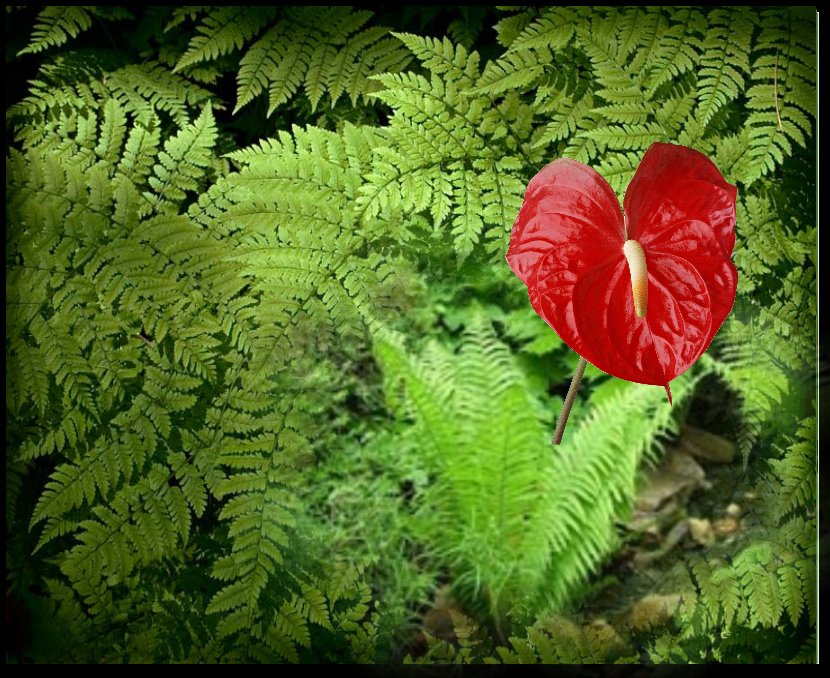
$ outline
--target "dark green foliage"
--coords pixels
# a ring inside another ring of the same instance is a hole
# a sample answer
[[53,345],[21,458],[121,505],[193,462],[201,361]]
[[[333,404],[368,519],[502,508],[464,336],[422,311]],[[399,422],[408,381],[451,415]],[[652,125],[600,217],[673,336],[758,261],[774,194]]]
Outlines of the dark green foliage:
[[28,45],[18,53],[19,55],[40,52],[52,47],[60,46],[70,38],[74,38],[91,27],[94,19],[123,20],[132,18],[132,14],[127,10],[119,7],[71,6],[48,6],[40,10]]
[[[457,641],[428,638],[423,661],[583,662],[650,661],[813,661],[815,642],[816,423],[812,389],[816,347],[815,96],[815,16],[805,8],[476,8],[359,10],[346,7],[8,8],[6,199],[6,459],[7,591],[31,613],[26,647],[7,649],[7,660],[91,662],[382,661],[409,655],[418,618],[445,582],[466,614],[451,609]],[[734,311],[700,363],[673,384],[674,410],[661,389],[615,381],[590,366],[563,445],[552,452],[548,438],[576,358],[530,308],[503,257],[527,181],[552,158],[568,156],[597,167],[621,196],[644,151],[654,140],[686,144],[707,153],[739,191],[736,252],[740,291]],[[736,400],[735,434],[763,502],[741,540],[690,560],[676,575],[687,596],[675,626],[630,648],[598,626],[581,628],[564,619],[619,543],[617,524],[629,514],[642,462],[656,461],[705,375],[718,376],[724,408]]]
[[[222,55],[235,52],[256,38],[238,62],[236,112],[264,92],[268,92],[268,114],[287,102],[302,86],[314,111],[324,94],[328,95],[333,106],[342,95],[347,95],[353,104],[372,89],[369,75],[400,69],[411,57],[389,33],[389,29],[381,26],[363,28],[373,15],[367,11],[354,11],[346,7],[286,7],[276,16],[273,8],[239,7],[214,7],[198,18],[196,33],[175,65],[174,72],[192,70],[195,65],[216,61]],[[181,8],[173,13],[168,29],[178,25],[192,10]]]

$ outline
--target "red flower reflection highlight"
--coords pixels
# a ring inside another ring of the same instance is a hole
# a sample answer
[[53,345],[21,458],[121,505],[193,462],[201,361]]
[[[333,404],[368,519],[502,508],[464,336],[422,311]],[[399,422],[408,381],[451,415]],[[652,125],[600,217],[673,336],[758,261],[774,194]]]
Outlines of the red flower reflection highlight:
[[686,371],[706,350],[734,304],[738,276],[731,259],[734,243],[736,187],[727,183],[714,164],[704,155],[687,147],[655,142],[646,152],[625,194],[625,219],[612,188],[593,168],[569,159],[556,160],[541,170],[530,182],[512,231],[506,259],[514,272],[527,286],[532,307],[575,352],[608,374],[635,382],[668,387],[670,381]]

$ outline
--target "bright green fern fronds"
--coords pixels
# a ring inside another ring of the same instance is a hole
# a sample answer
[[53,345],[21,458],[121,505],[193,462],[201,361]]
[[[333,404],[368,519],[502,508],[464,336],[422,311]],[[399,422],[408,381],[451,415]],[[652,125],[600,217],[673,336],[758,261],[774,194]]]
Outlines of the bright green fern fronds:
[[17,54],[37,53],[66,43],[69,38],[74,38],[91,27],[95,17],[110,20],[123,20],[132,18],[132,13],[122,7],[68,6],[47,6],[39,12],[29,44]]
[[126,114],[133,115],[145,126],[159,113],[169,115],[178,126],[185,126],[192,118],[193,114],[209,103],[215,108],[221,108],[208,91],[171,72],[158,63],[150,62],[141,65],[131,64],[110,72],[92,69],[78,83],[68,84],[54,81],[50,70],[42,71],[36,80],[31,81],[28,96],[7,110],[7,120],[12,124],[17,138],[27,147],[41,143],[51,136],[61,138],[74,132],[76,127],[84,124],[82,118],[90,112],[100,110],[111,100],[115,100]]
[[187,191],[196,192],[199,187],[198,179],[202,177],[210,164],[212,148],[216,140],[216,128],[213,116],[209,107],[205,107],[193,125],[168,140],[165,144],[165,149],[159,155],[159,161],[153,168],[153,176],[149,177],[149,184],[155,193],[146,192],[145,196],[150,204],[152,211],[160,213],[178,211],[178,206],[185,197]]
[[[654,460],[660,452],[662,437],[676,430],[677,425],[663,391],[652,386],[628,383],[611,396],[592,406],[588,417],[571,430],[555,455],[553,472],[542,478],[548,499],[540,510],[544,512],[537,529],[550,531],[553,549],[544,564],[547,569],[547,585],[544,595],[550,606],[561,606],[568,596],[602,561],[617,542],[613,524],[614,518],[628,516],[635,493],[639,467],[644,459]],[[710,369],[704,363],[671,382],[675,405],[690,397],[698,380]]]
[[429,78],[413,73],[383,75],[378,78],[386,88],[375,96],[394,107],[395,112],[384,135],[384,144],[377,149],[367,184],[361,188],[359,202],[364,217],[391,219],[396,213],[429,212],[436,229],[448,220],[455,250],[464,259],[485,236],[488,240],[485,248],[494,256],[502,251],[505,235],[519,208],[524,188],[519,159],[498,151],[503,146],[515,153],[530,153],[528,146],[532,111],[514,95],[497,102],[489,93],[472,94],[478,87],[480,74],[477,55],[449,42],[400,34],[401,39],[431,73]]
[[536,417],[537,408],[504,347],[481,327],[468,333],[456,360],[438,353],[438,359],[449,364],[449,370],[426,371],[423,366],[407,358],[400,348],[388,343],[378,343],[377,351],[393,393],[399,379],[406,390],[405,410],[416,422],[407,435],[416,436],[430,472],[437,474],[436,483],[425,490],[415,528],[417,536],[453,571],[455,584],[471,600],[480,592],[494,617],[502,619],[520,596],[537,594],[543,585],[542,572],[535,561],[545,558],[551,546],[546,538],[533,539],[533,527],[540,518],[539,503],[544,501],[543,479],[552,469],[545,429]]
[[[208,582],[212,597],[203,609],[214,620],[198,642],[237,648],[241,655],[295,660],[311,636],[306,624],[327,625],[320,596],[309,588],[316,558],[292,560],[301,541],[294,532],[300,472],[313,453],[308,436],[336,374],[320,356],[326,334],[310,330],[314,325],[356,334],[373,326],[375,309],[391,304],[403,270],[368,247],[381,225],[362,231],[353,202],[375,138],[370,131],[348,127],[341,136],[313,129],[238,155],[243,171],[220,178],[211,189],[201,193],[214,177],[216,126],[210,107],[172,134],[151,106],[128,108],[112,97],[92,106],[56,113],[57,127],[7,159],[10,228],[7,348],[11,416],[26,422],[26,437],[12,454],[16,464],[51,455],[55,466],[32,514],[31,527],[39,532],[36,548],[52,555],[80,601],[81,616],[106,627],[119,609],[135,603],[123,585],[148,576],[161,560],[183,559],[211,502],[219,503],[218,519],[227,526],[228,547],[214,549],[213,572],[223,586]],[[357,652],[372,654],[374,632],[364,601],[342,615]],[[292,278],[275,277],[269,264],[282,261],[318,267]],[[136,619],[135,633],[144,638],[150,632]],[[310,335],[321,342],[307,354]]]
[[[219,56],[239,49],[268,23],[274,14],[274,7],[226,6],[213,8],[202,20],[197,29],[198,34],[191,39],[187,49],[175,66],[174,72],[208,60],[214,60]],[[170,22],[168,29],[176,23]]]
[[515,6],[507,6],[499,8],[505,11],[514,11],[515,13],[501,19],[495,24],[494,29],[499,43],[504,47],[509,47],[516,38],[519,35],[537,18],[539,13],[536,8],[530,7],[521,9]]
[[291,8],[280,22],[251,47],[240,63],[236,109],[240,109],[265,90],[269,93],[268,115],[303,86],[314,111],[324,94],[329,94],[333,106],[342,95],[347,95],[354,106],[359,97],[373,91],[370,76],[376,73],[399,70],[409,61],[408,55],[383,27],[363,28],[373,14],[367,11],[353,11],[345,7],[332,8]]
[[[401,347],[380,341],[376,349],[386,375],[387,389],[400,413],[414,421],[405,434],[406,444],[418,447],[435,482],[424,490],[414,532],[453,574],[457,588],[468,601],[482,594],[497,621],[509,614],[562,606],[616,544],[614,520],[629,511],[641,459],[652,454],[661,434],[675,429],[670,408],[661,389],[633,384],[593,409],[591,416],[572,430],[562,447],[551,451],[548,427],[542,423],[538,405],[506,350],[481,324],[470,329],[455,357],[434,346],[418,361],[406,357]],[[674,383],[675,398],[682,400],[691,393],[697,377],[685,376]],[[396,397],[401,382],[406,395],[402,402]]]
[[270,362],[280,341],[290,342],[300,318],[316,324],[318,345],[333,345],[332,332],[356,336],[375,326],[383,308],[405,297],[408,266],[390,249],[389,256],[383,257],[371,246],[375,238],[390,231],[385,223],[365,219],[362,226],[355,198],[378,138],[373,130],[347,125],[341,135],[311,127],[265,141],[259,146],[232,154],[231,158],[244,165],[241,171],[218,183],[208,195],[215,206],[204,205],[205,214],[196,216],[237,243],[228,261],[238,262],[259,298],[258,322],[269,329],[270,339],[261,333],[262,358]]
[[[197,191],[208,170],[197,152],[187,164],[175,160],[200,146],[203,159],[210,154],[212,117],[209,110],[169,140],[159,157],[159,119],[151,120],[146,127],[134,120],[130,134],[126,133],[127,114],[112,98],[104,105],[100,122],[93,113],[78,116],[78,133],[56,145],[50,140],[11,157],[6,181],[13,224],[9,244],[14,256],[10,293],[9,356],[18,368],[9,375],[14,411],[23,415],[31,402],[38,412],[38,425],[21,448],[22,459],[56,454],[67,460],[58,465],[36,507],[31,523],[47,522],[39,545],[79,528],[82,540],[108,534],[115,537],[117,521],[150,520],[139,508],[167,511],[179,537],[186,537],[190,521],[178,489],[152,499],[147,473],[159,474],[160,443],[170,439],[179,412],[190,410],[197,400],[191,391],[215,376],[219,326],[204,309],[203,301],[240,290],[241,283],[220,286],[200,277],[200,271],[229,269],[221,260],[222,249],[180,215],[183,186]],[[99,500],[121,501],[117,519],[96,514],[100,520],[71,521],[71,512],[80,508],[100,509]],[[150,544],[126,540],[115,546],[126,571],[149,553]],[[92,569],[68,567],[73,576],[94,579]],[[161,204],[166,214],[148,216]],[[46,392],[58,395],[46,407]],[[87,562],[94,568],[101,563],[97,557]],[[154,535],[163,540],[175,532]]]

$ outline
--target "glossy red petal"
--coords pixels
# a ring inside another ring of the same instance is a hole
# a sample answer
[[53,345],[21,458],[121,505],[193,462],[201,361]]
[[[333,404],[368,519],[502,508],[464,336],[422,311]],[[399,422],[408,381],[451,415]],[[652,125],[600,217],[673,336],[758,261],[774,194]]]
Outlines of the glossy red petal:
[[[565,242],[571,243],[576,247],[555,258],[558,267],[573,271],[591,265],[594,258],[607,258],[622,241],[622,214],[615,194],[608,184],[596,171],[585,165],[569,159],[561,159],[548,164],[529,183],[522,207],[513,226],[507,257],[508,263],[519,278],[526,283],[542,257],[553,248]],[[572,261],[571,257],[587,256],[592,260]]]
[[571,348],[591,362],[596,353],[580,339],[576,326],[573,301],[573,287],[583,277],[607,262],[622,260],[622,214],[614,191],[597,172],[583,164],[567,159],[560,159],[543,168],[529,183],[523,205],[513,226],[507,260],[516,275],[527,284],[530,300],[534,308]]
[[649,260],[649,306],[647,316],[639,319],[635,313],[627,264],[601,267],[582,279],[574,288],[574,307],[591,311],[575,315],[579,335],[589,347],[584,357],[595,366],[615,376],[639,383],[664,385],[684,372],[699,356],[698,350],[710,330],[711,314],[708,309],[709,297],[705,281],[689,262],[665,254]]
[[665,229],[649,241],[647,255],[668,254],[691,262],[706,284],[710,298],[711,326],[708,336],[700,350],[700,355],[706,350],[720,327],[733,308],[737,286],[737,271],[732,261],[719,250],[718,241],[713,230],[706,223],[695,221],[676,222],[672,229]]
[[654,143],[647,150],[627,189],[624,201],[628,238],[635,239],[646,249],[648,241],[679,221],[695,220],[707,224],[715,233],[727,257],[734,249],[735,204],[737,188],[727,182],[709,158],[694,149],[665,143]]
[[[527,285],[532,306],[570,347],[594,365],[615,376],[640,383],[665,385],[669,399],[668,383],[688,369],[707,348],[734,304],[737,276],[730,257],[734,242],[736,188],[727,183],[707,157],[693,150],[667,144],[654,144],[649,148],[626,194],[626,226],[622,221],[618,203],[611,188],[593,169],[571,160],[559,160],[545,167],[530,183],[512,232],[507,258],[514,271]],[[643,248],[648,276],[648,305],[645,317],[635,315],[630,271],[622,250],[626,239],[636,239]]]

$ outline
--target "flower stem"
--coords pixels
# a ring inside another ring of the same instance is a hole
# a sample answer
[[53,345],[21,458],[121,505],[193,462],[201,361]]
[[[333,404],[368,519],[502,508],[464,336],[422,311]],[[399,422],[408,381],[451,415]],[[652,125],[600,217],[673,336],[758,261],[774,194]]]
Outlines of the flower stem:
[[553,445],[560,445],[566,424],[574,401],[586,368],[587,363],[586,359],[580,356],[576,371],[573,378],[564,402],[552,441]]

